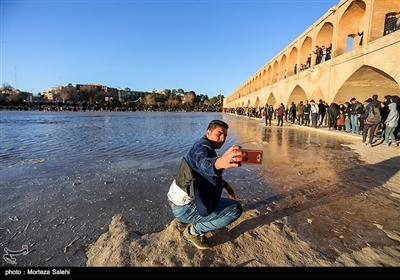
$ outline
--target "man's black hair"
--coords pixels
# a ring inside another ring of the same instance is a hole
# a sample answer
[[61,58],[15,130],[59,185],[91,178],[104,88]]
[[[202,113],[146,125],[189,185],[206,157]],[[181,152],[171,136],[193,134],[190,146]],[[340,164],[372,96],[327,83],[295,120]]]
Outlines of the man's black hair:
[[221,120],[212,120],[209,124],[207,130],[211,130],[211,131],[218,127],[222,127],[226,129],[230,128],[229,127],[228,124]]

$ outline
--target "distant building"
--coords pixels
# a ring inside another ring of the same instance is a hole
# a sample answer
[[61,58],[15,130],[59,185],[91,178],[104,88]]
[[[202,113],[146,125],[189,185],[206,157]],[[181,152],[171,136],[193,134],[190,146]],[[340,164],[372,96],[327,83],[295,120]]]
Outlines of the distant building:
[[136,101],[136,102],[144,99],[147,94],[149,94],[149,92],[141,91],[134,91],[118,90],[118,100],[122,101],[120,102],[132,101]]
[[61,91],[62,86],[53,86],[47,91],[43,91],[42,93],[45,98],[50,101],[55,101],[57,100],[57,96]]
[[79,91],[82,87],[87,86],[93,87],[97,89],[99,91],[109,92],[108,91],[108,87],[104,85],[100,85],[96,83],[91,83],[93,84],[76,84],[76,89]]

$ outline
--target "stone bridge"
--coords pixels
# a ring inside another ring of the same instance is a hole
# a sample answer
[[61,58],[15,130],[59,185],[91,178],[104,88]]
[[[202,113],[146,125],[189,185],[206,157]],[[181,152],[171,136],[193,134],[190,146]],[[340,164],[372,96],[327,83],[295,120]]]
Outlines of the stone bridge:
[[[314,99],[317,103],[320,98],[328,103],[335,102],[339,104],[348,101],[353,97],[362,102],[374,94],[379,94],[379,100],[384,100],[385,95],[400,95],[400,0],[342,0],[334,6],[317,21],[271,60],[255,73],[236,90],[224,99],[224,108],[251,107],[263,106],[267,103],[276,107],[282,102],[287,107],[292,101],[296,104],[301,101]],[[332,43],[332,50],[331,59],[315,64],[316,58],[315,51],[317,46],[328,46]],[[301,70],[301,64],[306,65],[308,56],[311,56],[311,64],[309,68]]]

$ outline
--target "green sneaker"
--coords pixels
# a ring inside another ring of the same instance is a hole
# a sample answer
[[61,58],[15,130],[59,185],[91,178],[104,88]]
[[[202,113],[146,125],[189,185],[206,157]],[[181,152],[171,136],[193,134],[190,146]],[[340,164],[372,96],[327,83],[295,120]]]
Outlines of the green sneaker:
[[208,241],[204,236],[204,235],[195,236],[190,234],[189,232],[190,226],[186,227],[182,234],[182,236],[185,240],[187,242],[193,245],[199,249],[209,249],[210,247],[208,243]]

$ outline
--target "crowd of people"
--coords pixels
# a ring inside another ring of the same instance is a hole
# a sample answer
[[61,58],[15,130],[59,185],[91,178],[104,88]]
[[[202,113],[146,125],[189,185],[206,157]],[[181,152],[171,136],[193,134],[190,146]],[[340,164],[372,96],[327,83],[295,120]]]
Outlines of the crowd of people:
[[332,43],[329,43],[331,44],[327,47],[324,46],[324,45],[320,47],[318,45],[314,48],[316,48],[316,51],[312,53],[316,54],[316,58],[315,65],[316,65],[331,59],[332,45]]
[[[332,49],[332,43],[329,43],[331,44],[327,47],[326,48],[323,44],[321,47],[317,45],[315,48],[316,48],[316,50],[312,52],[316,55],[315,65],[317,65],[323,62],[327,61],[331,59]],[[311,53],[307,58],[305,64],[301,63],[300,66],[300,71],[304,71],[310,68],[311,68]],[[297,71],[297,64],[295,64],[294,67],[294,72],[296,75]]]
[[[272,120],[277,121],[277,126],[290,125],[296,125],[317,128],[325,127],[329,129],[362,136],[362,143],[371,147],[378,142],[384,146],[399,146],[400,139],[399,134],[400,124],[399,120],[400,110],[400,97],[395,95],[388,95],[384,96],[384,100],[380,101],[378,95],[374,94],[372,97],[361,102],[355,97],[351,98],[348,102],[338,104],[334,102],[329,104],[325,101],[321,99],[317,103],[314,99],[301,101],[296,104],[292,102],[286,107],[282,102],[275,108],[269,104],[265,104],[265,106],[228,109],[227,112],[254,118],[261,118],[263,122],[267,126],[272,126]],[[379,109],[379,119],[377,122],[373,121],[368,121],[369,112],[373,110],[373,106]]]
[[400,12],[391,12],[393,13],[388,13],[386,16],[384,31],[384,35],[387,35],[398,30],[400,30]]

